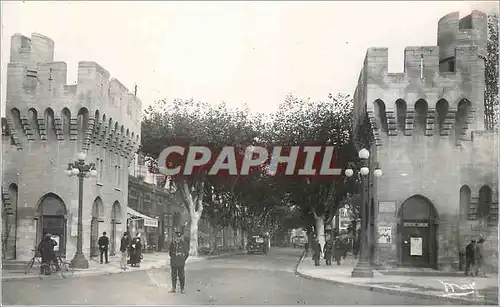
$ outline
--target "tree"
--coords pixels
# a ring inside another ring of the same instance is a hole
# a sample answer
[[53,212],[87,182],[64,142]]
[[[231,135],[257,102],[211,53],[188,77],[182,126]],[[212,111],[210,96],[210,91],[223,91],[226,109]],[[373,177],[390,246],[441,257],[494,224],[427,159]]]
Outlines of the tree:
[[[248,109],[240,110],[229,110],[225,104],[214,106],[191,99],[189,100],[174,100],[171,104],[164,100],[158,101],[146,110],[142,124],[142,142],[140,151],[148,157],[150,171],[158,174],[158,165],[156,160],[163,149],[171,145],[194,146],[211,145],[212,151],[218,152],[225,146],[236,146],[245,147],[254,143],[255,138],[259,136],[260,121],[258,117],[254,117],[249,114]],[[208,175],[208,168],[201,167],[191,175],[178,174],[169,178],[179,196],[189,213],[190,219],[190,255],[198,255],[198,223],[204,208],[204,198],[207,187],[221,181],[219,177]],[[182,164],[182,158],[169,160],[173,167]]]
[[[335,96],[329,95],[329,101],[315,102],[290,96],[286,98],[284,103],[280,105],[271,125],[268,134],[269,142],[282,145],[294,145],[315,144],[335,146],[336,167],[343,169],[350,157],[353,148],[351,123],[353,104],[349,95],[339,94]],[[339,178],[331,178],[331,180],[315,177],[303,179],[295,177],[284,177],[276,178],[284,191],[291,204],[302,208],[305,216],[313,215],[316,234],[321,244],[325,243],[324,228],[325,222],[331,221],[346,193],[346,187],[343,179],[340,175]]]
[[485,125],[487,130],[498,130],[499,103],[498,90],[499,62],[498,29],[498,14],[493,14],[488,16],[488,29],[487,52],[487,56],[485,64]]

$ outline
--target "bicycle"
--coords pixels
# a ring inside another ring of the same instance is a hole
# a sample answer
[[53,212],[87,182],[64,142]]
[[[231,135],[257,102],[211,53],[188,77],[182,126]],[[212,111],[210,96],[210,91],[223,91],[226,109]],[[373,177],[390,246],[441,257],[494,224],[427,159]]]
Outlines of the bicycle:
[[[46,264],[42,263],[41,267],[49,270],[49,275],[59,272],[60,273],[62,278],[64,279],[68,276],[73,276],[74,272],[74,269],[69,262],[63,260],[61,256],[56,256],[56,260],[58,265],[57,267],[54,261],[49,262],[49,264],[45,263]],[[42,278],[42,269],[40,273],[40,278]]]
[[65,277],[68,276],[72,277],[74,274],[74,268],[71,264],[71,263],[64,260],[63,260],[61,256],[57,256],[56,260],[57,259],[61,273],[63,276],[63,278],[67,278]]
[[33,252],[33,256],[29,262],[28,261],[28,265],[25,271],[26,276],[32,268],[36,261],[40,266],[42,265],[41,258],[42,257],[37,257],[35,249],[30,250]]
[[63,260],[61,256],[56,256],[56,260],[59,267],[58,271],[56,264],[52,260],[48,265],[41,262],[41,257],[37,257],[36,252],[33,248],[32,251],[34,254],[33,258],[29,262],[25,274],[27,275],[35,263],[37,261],[41,268],[40,275],[41,278],[41,272],[48,269],[50,274],[55,273],[59,271],[62,277],[66,279],[66,276],[73,276],[74,272],[74,269],[69,262]]

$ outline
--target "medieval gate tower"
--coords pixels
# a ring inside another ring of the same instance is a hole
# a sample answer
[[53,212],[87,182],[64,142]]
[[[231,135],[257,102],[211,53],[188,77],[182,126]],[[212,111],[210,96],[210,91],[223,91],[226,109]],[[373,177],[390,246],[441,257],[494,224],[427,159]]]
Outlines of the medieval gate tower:
[[[370,149],[370,163],[378,163],[385,174],[381,177],[371,179],[370,197],[372,254],[374,262],[382,266],[413,266],[446,269],[458,268],[465,245],[481,236],[486,239],[485,248],[487,262],[491,269],[497,270],[498,200],[497,134],[492,131],[485,131],[484,116],[485,66],[487,35],[487,15],[474,10],[470,15],[459,20],[459,13],[452,13],[441,18],[438,24],[437,46],[409,47],[405,49],[404,73],[388,73],[388,48],[370,48],[367,53],[354,98],[356,111],[355,129],[359,129],[367,116],[373,130],[375,142]],[[389,228],[393,238],[389,241],[379,239],[378,230],[383,228],[386,232]]]
[[78,196],[78,185],[76,177],[68,178],[65,173],[69,163],[75,161],[78,153],[86,152],[86,163],[96,163],[98,176],[85,179],[83,201],[83,250],[86,257],[97,254],[96,241],[104,230],[111,239],[111,254],[116,250],[119,239],[126,227],[128,175],[128,166],[134,156],[140,141],[141,101],[116,79],[110,79],[110,73],[94,62],[79,62],[77,84],[67,86],[67,63],[54,61],[54,42],[48,37],[33,33],[30,38],[15,33],[11,39],[10,61],[7,68],[6,119],[2,119],[3,165],[2,196],[4,205],[4,229],[7,233],[4,251],[7,259],[28,260],[32,255],[31,249],[38,243],[43,233],[47,231],[59,237],[59,253],[71,259],[76,251],[76,239]]

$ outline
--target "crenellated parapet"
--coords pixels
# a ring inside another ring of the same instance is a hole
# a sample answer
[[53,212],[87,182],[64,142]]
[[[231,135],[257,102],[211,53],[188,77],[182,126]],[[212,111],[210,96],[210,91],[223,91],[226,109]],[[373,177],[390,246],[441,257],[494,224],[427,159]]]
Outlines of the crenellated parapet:
[[142,102],[118,80],[110,77],[110,73],[95,62],[83,61],[78,63],[78,74],[76,84],[67,85],[67,64],[63,62],[54,62],[54,43],[50,38],[34,32],[30,38],[17,33],[11,37],[11,54],[7,69],[6,110],[9,134],[18,148],[22,149],[28,142],[44,141],[73,142],[77,143],[81,150],[89,150],[92,144],[118,154],[123,157],[129,157],[129,149],[124,144],[139,144]]
[[438,22],[438,46],[428,46],[406,47],[404,56],[404,73],[388,73],[388,48],[368,48],[355,95],[355,109],[357,117],[363,117],[368,114],[373,130],[374,136],[379,146],[392,138],[404,136],[448,137],[458,144],[464,141],[472,141],[471,132],[484,130],[484,101],[487,24],[486,14],[475,11],[460,20],[458,13],[448,14]]

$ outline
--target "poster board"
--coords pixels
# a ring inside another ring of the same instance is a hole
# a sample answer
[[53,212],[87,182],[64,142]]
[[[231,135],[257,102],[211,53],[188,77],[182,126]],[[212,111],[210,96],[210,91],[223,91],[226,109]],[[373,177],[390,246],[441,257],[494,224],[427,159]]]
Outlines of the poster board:
[[54,251],[57,251],[55,252],[59,251],[60,243],[60,237],[57,235],[52,235],[51,238],[53,240],[58,244],[54,247]]
[[76,237],[78,233],[78,218],[74,216],[71,219],[70,235],[73,237]]
[[158,219],[144,219],[144,226],[150,227],[154,227],[157,228],[158,226]]
[[410,255],[413,256],[422,256],[422,238],[420,237],[413,237],[411,238],[410,239]]
[[378,239],[378,243],[383,244],[388,244],[392,243],[392,226],[379,226],[378,228],[378,232],[379,236]]
[[381,213],[391,213],[389,214],[395,213],[396,209],[396,202],[392,201],[380,201],[379,204],[378,212]]

